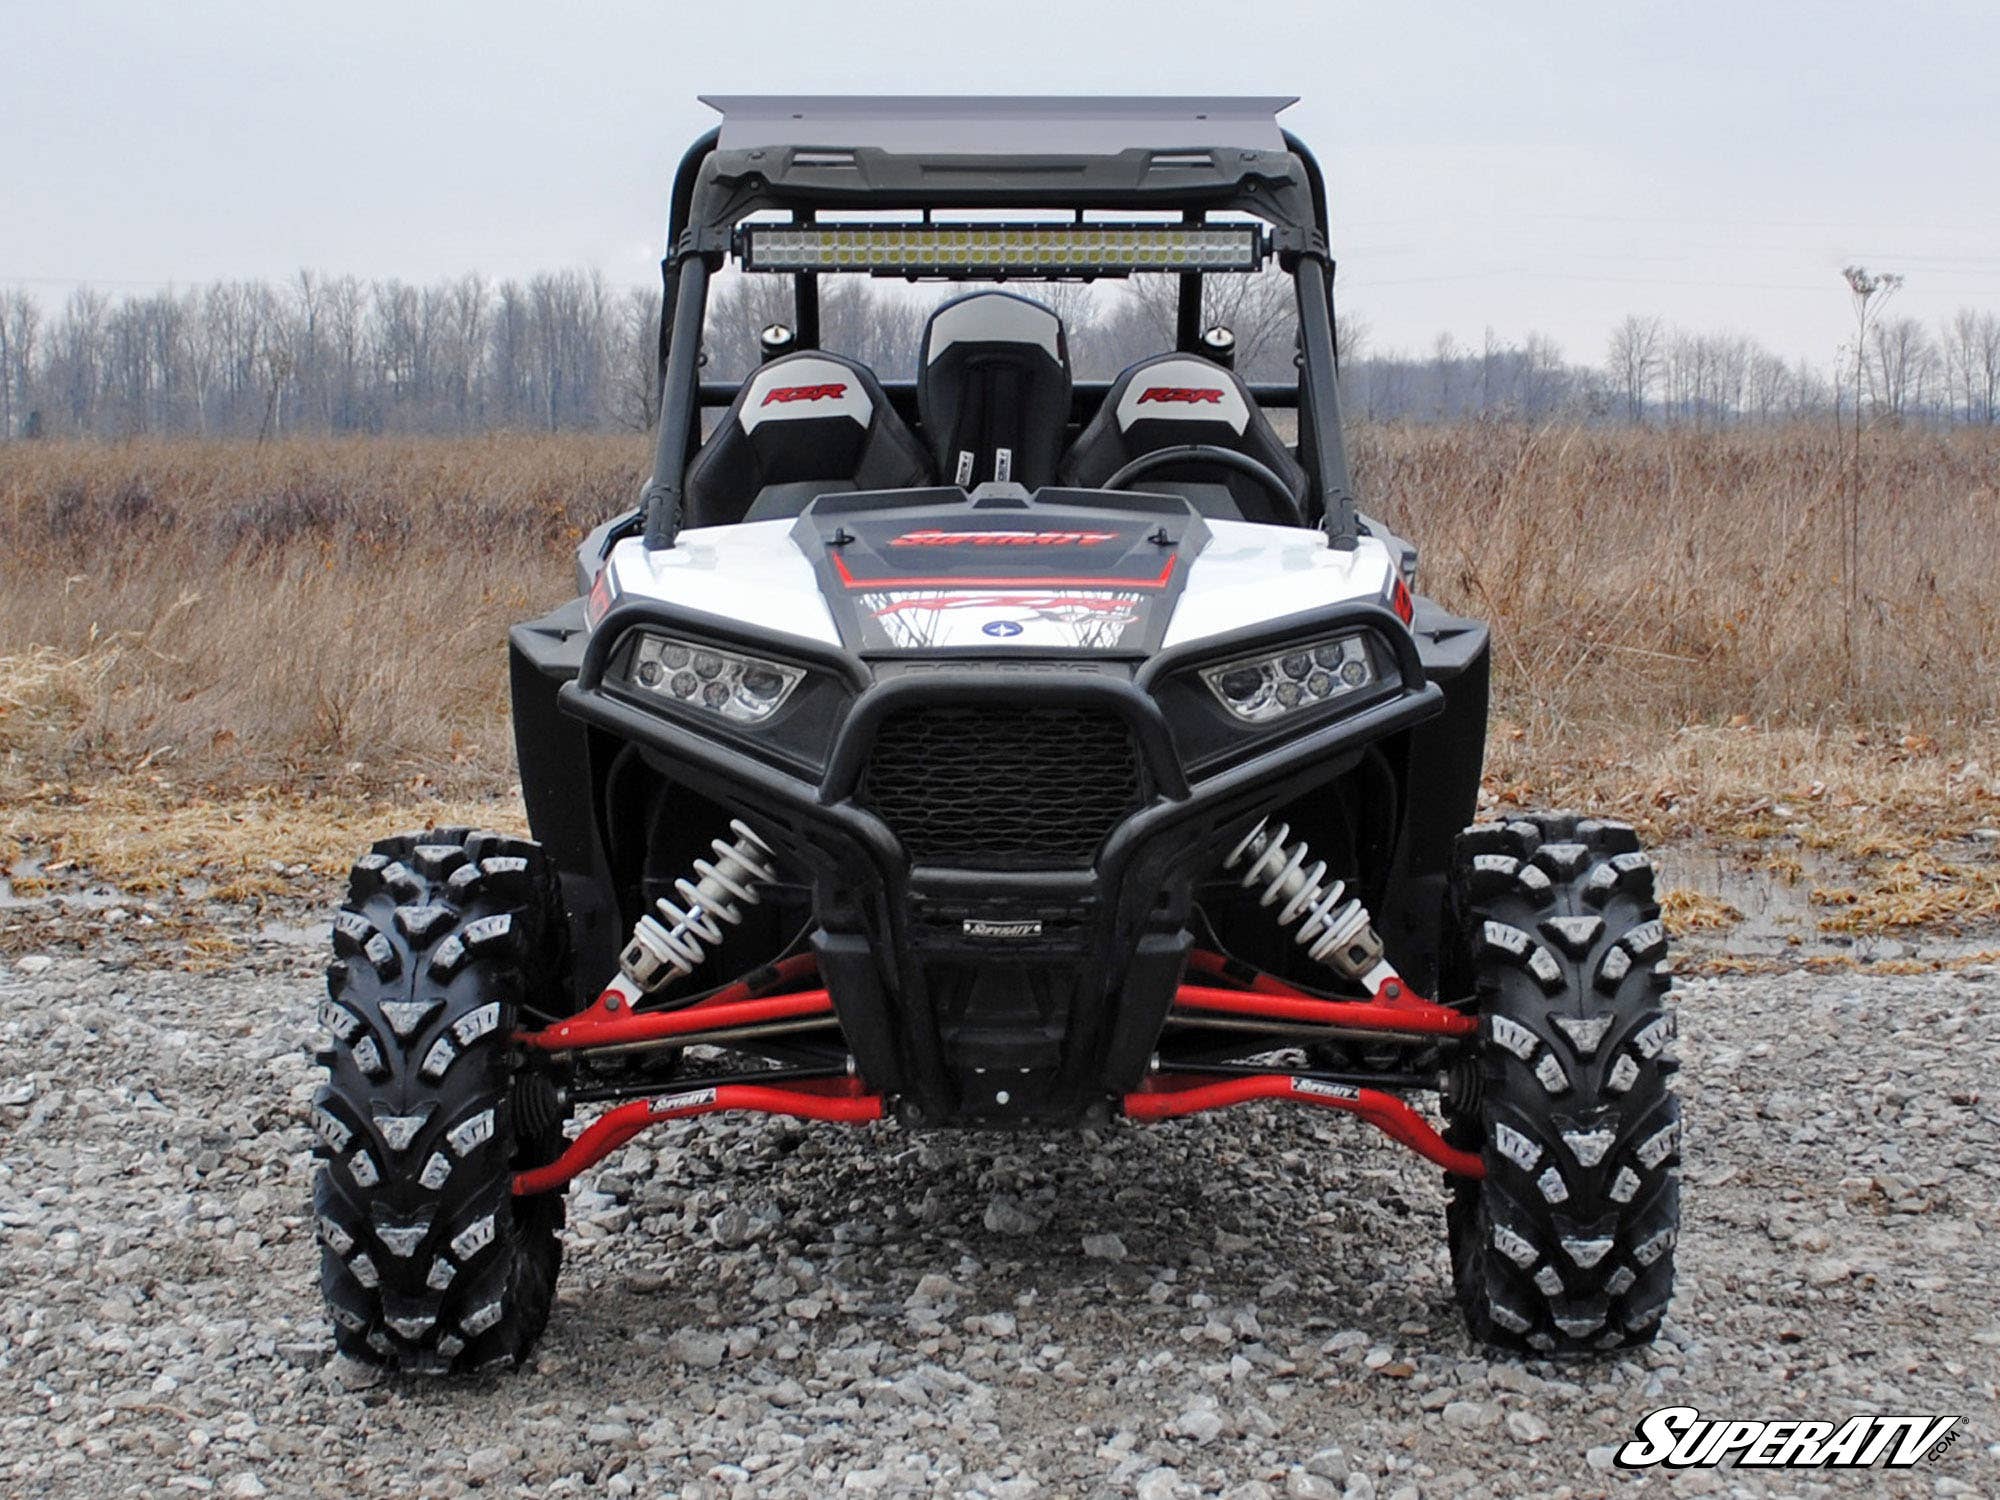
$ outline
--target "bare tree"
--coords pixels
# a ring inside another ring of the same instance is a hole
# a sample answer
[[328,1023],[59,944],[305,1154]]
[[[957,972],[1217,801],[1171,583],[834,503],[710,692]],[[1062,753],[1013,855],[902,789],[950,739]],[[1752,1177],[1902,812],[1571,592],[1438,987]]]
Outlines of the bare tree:
[[1769,423],[1790,414],[1792,372],[1783,359],[1763,348],[1754,346],[1749,350],[1747,374],[1747,401],[1744,410],[1760,423]]
[[1628,315],[1614,330],[1611,338],[1607,364],[1612,379],[1623,395],[1627,420],[1634,423],[1643,422],[1648,398],[1660,370],[1663,326],[1659,318]]
[[18,424],[25,427],[31,406],[30,377],[34,362],[34,350],[40,315],[38,304],[27,292],[0,290],[0,441],[15,436]]
[[1940,323],[1937,350],[1947,416],[1969,423],[1978,421],[1978,314],[1973,308],[1962,308],[1954,316]]
[[1876,321],[1870,331],[1872,361],[1878,382],[1878,407],[1885,408],[1891,421],[1900,425],[1909,410],[1922,407],[1935,353],[1927,331],[1917,319],[1907,317]]
[[2000,315],[1989,312],[1981,316],[1978,326],[1978,358],[1981,419],[1990,426],[2000,419]]
[[726,271],[714,281],[706,308],[703,351],[706,361],[703,373],[718,379],[741,379],[754,369],[759,359],[758,336],[763,327],[780,323],[790,326],[796,317],[792,284],[785,278]]
[[1455,341],[1448,332],[1440,332],[1433,341],[1431,357],[1433,384],[1432,403],[1433,415],[1441,420],[1454,414],[1454,378],[1459,360],[1459,352]]
[[618,395],[620,423],[641,431],[651,428],[658,416],[661,387],[657,350],[661,306],[658,294],[642,288],[628,288],[621,302],[620,327],[622,348],[615,385]]
[[484,278],[473,272],[456,280],[449,288],[445,323],[444,376],[455,429],[466,432],[483,423],[476,406],[487,341],[487,322],[490,299]]
[[104,331],[109,309],[108,299],[94,288],[82,287],[72,292],[52,333],[50,388],[61,403],[67,427],[73,432],[88,432],[94,428],[102,390],[105,343]]

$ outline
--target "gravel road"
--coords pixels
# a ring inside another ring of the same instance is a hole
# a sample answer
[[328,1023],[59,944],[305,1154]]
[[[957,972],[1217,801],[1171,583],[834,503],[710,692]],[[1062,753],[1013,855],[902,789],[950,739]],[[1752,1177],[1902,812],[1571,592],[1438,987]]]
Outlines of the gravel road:
[[[1219,1117],[1080,1138],[923,1137],[765,1122],[688,1121],[627,1149],[574,1194],[563,1293],[536,1366],[506,1377],[447,1385],[389,1383],[329,1354],[306,1204],[317,954],[281,929],[229,973],[195,978],[111,956],[32,955],[0,979],[0,1491],[9,1494],[638,1495],[1336,1496],[1585,1495],[1640,1487],[1745,1494],[1972,1494],[2000,1492],[2000,982],[1992,970],[1922,978],[1773,977],[1687,982],[1681,992],[1689,1161],[1681,1289],[1663,1341],[1645,1355],[1584,1365],[1490,1362],[1466,1342],[1449,1297],[1437,1173],[1350,1122],[1254,1105]],[[1615,1471],[1610,1456],[1644,1412],[1665,1404],[1731,1417],[1840,1418],[1859,1411],[1963,1413],[1952,1451],[1896,1476]]]

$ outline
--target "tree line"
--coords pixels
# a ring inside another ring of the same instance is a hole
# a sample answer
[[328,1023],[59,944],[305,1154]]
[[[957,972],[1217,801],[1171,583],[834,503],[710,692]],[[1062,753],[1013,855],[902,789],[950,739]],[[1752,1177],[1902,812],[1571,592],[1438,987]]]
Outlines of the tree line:
[[597,272],[562,271],[494,284],[475,274],[426,285],[301,273],[289,282],[239,281],[114,299],[91,287],[78,288],[50,315],[31,295],[0,289],[0,437],[67,435],[469,432],[500,428],[578,429],[646,425],[658,398],[649,389],[650,356],[640,357],[657,325],[657,294],[612,289]]
[[[360,433],[645,429],[656,417],[657,290],[613,287],[596,271],[566,270],[497,283],[473,274],[423,285],[303,272],[286,282],[238,281],[117,297],[83,286],[50,309],[25,291],[0,289],[0,440],[60,435]],[[1656,317],[1629,316],[1613,331],[1602,363],[1574,363],[1545,335],[1464,346],[1442,333],[1425,353],[1370,349],[1364,324],[1350,314],[1340,319],[1342,379],[1349,414],[1378,421],[1431,421],[1505,417],[1709,425],[1783,422],[1854,411],[1902,423],[2000,423],[2000,315],[1966,309],[1931,327],[1913,318],[1877,317],[1829,367],[1780,357],[1745,335],[1681,330]],[[1077,378],[1102,379],[1173,344],[1176,289],[1172,278],[1140,276],[1121,283],[1032,285],[1024,290],[1064,316]],[[913,377],[924,318],[958,287],[908,287],[838,276],[821,282],[821,342],[895,379]],[[1251,380],[1290,380],[1297,332],[1288,280],[1270,275],[1208,277],[1203,321],[1235,332],[1238,370]],[[757,360],[759,329],[794,318],[789,279],[724,272],[712,292],[702,374],[709,379],[739,379]]]

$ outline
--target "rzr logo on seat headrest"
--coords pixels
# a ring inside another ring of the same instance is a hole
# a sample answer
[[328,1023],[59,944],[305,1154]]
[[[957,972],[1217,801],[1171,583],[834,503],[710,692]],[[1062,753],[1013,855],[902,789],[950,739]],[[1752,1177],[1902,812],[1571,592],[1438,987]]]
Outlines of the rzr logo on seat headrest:
[[823,384],[772,388],[760,404],[766,406],[775,402],[789,403],[803,401],[814,402],[826,399],[838,399],[843,396],[847,388],[845,383],[829,383]]
[[1220,404],[1224,393],[1220,388],[1153,387],[1147,389],[1140,395],[1138,403]]

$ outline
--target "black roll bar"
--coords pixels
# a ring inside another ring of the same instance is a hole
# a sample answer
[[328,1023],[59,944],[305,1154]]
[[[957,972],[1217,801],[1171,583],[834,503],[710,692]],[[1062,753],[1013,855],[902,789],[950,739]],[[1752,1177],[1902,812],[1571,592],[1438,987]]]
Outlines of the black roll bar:
[[[1299,309],[1301,345],[1308,352],[1300,367],[1302,418],[1300,428],[1302,444],[1310,439],[1312,460],[1324,508],[1324,525],[1334,546],[1351,550],[1360,532],[1343,432],[1334,354],[1329,264],[1317,255],[1301,255],[1295,269]],[[1317,345],[1327,352],[1324,360],[1312,358],[1309,352]]]
[[678,275],[669,284],[673,287],[671,328],[662,383],[661,412],[653,474],[641,499],[646,518],[646,547],[654,550],[671,546],[679,528],[685,472],[694,438],[698,435],[698,408],[694,398],[709,270],[699,255],[688,255],[680,259]]
[[697,138],[683,155],[677,168],[671,195],[667,238],[668,254],[662,262],[663,300],[659,327],[656,374],[663,380],[666,373],[670,335],[675,315],[676,286],[675,267],[682,243],[692,218],[693,200],[701,166],[717,148],[721,132],[718,125]]
[[[691,232],[695,195],[702,167],[719,147],[720,127],[704,132],[684,153],[675,175],[669,218],[669,254],[662,263],[663,300],[659,339],[660,419],[653,473],[641,496],[648,548],[670,547],[680,527],[685,467],[699,434],[700,408],[730,403],[739,389],[734,383],[699,381],[698,374],[710,267]],[[1284,131],[1283,142],[1304,169],[1318,241],[1295,252],[1294,274],[1298,296],[1302,358],[1298,387],[1258,386],[1251,392],[1259,404],[1275,408],[1295,405],[1303,412],[1300,437],[1324,503],[1323,523],[1334,546],[1352,548],[1360,530],[1340,413],[1331,261],[1325,250],[1329,219],[1324,177],[1315,156],[1292,132]],[[1175,342],[1183,349],[1198,348],[1201,314],[1200,275],[1180,276]],[[818,278],[804,273],[794,279],[799,346],[818,346]],[[1076,387],[1077,408],[1103,388],[1093,381]],[[892,400],[907,382],[890,385]],[[1313,349],[1325,350],[1325,359],[1312,358]]]

